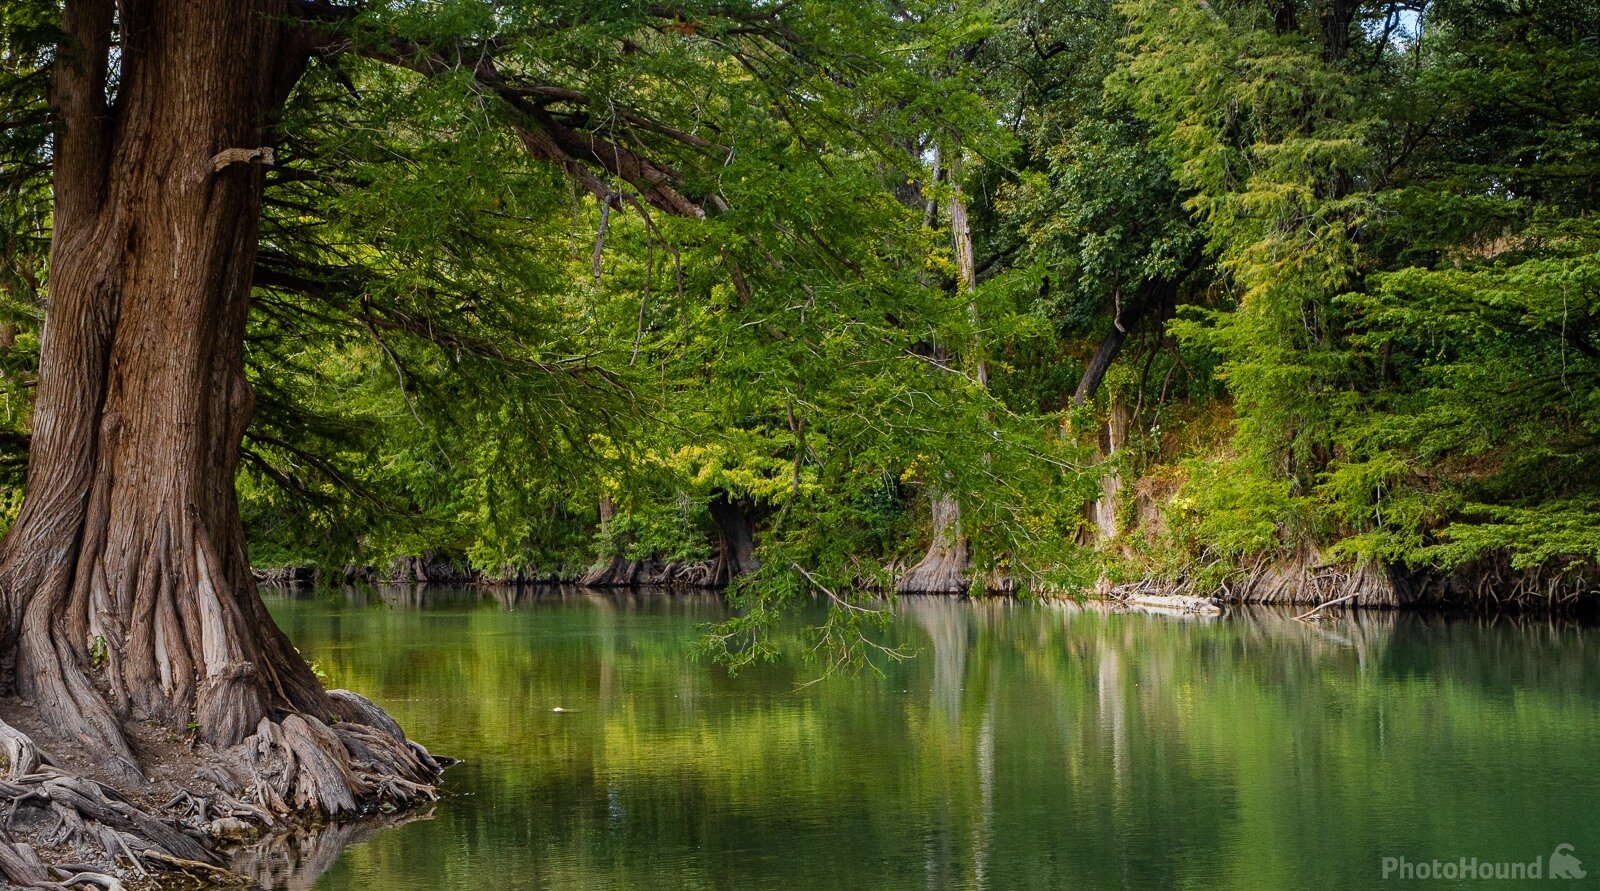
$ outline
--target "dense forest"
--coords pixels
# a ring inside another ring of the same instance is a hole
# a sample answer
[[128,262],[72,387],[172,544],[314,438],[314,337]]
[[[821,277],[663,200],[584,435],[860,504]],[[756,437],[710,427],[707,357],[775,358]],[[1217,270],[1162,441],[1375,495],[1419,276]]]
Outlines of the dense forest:
[[[1400,599],[1568,599],[1584,589],[1600,549],[1593,461],[1600,283],[1594,210],[1600,198],[1600,8],[1579,2],[1113,4],[1109,2],[840,5],[439,4],[335,10],[351,47],[315,53],[274,124],[243,353],[255,405],[240,453],[240,508],[256,566],[376,567],[380,573],[720,584],[761,567],[740,589],[769,604],[825,586],[1074,591],[1151,577],[1204,593],[1260,578],[1266,565],[1311,577],[1331,567],[1366,582],[1379,567]],[[4,271],[7,518],[19,510],[50,274],[49,70],[60,10],[21,2],[7,6]]]
[[[439,767],[361,696],[326,692],[255,596],[256,574],[343,581],[471,579],[724,587],[739,612],[709,638],[716,655],[740,664],[775,655],[771,624],[811,600],[829,604],[818,651],[867,659],[881,592],[1098,595],[1153,591],[1240,600],[1581,607],[1600,570],[1600,9],[1592,0],[902,0],[433,2],[0,0],[0,550],[0,648],[14,655],[17,692],[132,777],[142,769],[121,725],[139,715],[284,765],[280,805],[333,812],[421,797]],[[294,780],[292,765],[340,762],[340,738],[365,766]],[[12,768],[29,761],[27,736],[0,724]],[[194,863],[204,853],[170,840],[165,855]]]

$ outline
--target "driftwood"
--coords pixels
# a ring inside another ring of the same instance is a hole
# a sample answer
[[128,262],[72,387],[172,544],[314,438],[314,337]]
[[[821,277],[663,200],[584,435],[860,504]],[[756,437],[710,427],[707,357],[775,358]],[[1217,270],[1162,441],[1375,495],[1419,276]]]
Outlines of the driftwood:
[[1358,590],[1319,604],[1304,613],[1294,616],[1295,619],[1301,621],[1308,621],[1316,616],[1315,614],[1327,607],[1352,600],[1364,593]]
[[1151,612],[1167,614],[1196,615],[1212,616],[1221,614],[1221,608],[1208,598],[1177,595],[1133,595],[1121,599],[1121,602],[1131,607]]

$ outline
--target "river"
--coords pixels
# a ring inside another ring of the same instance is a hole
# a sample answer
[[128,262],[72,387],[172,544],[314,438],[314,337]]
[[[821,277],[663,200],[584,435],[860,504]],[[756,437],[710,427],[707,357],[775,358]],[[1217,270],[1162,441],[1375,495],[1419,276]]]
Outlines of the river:
[[901,598],[888,641],[913,653],[900,663],[821,679],[798,657],[730,674],[696,653],[707,626],[726,614],[718,598],[698,594],[425,589],[266,596],[271,613],[331,685],[358,690],[386,707],[416,740],[464,762],[446,772],[443,799],[428,811],[245,850],[238,861],[273,887],[345,889],[541,888],[776,888],[1351,887],[1377,884],[1401,863],[1548,861],[1558,844],[1600,866],[1600,630],[1548,618],[1486,620],[1390,613],[1342,613],[1310,626],[1284,612],[1236,610],[1218,619],[1187,619],[1067,603]]

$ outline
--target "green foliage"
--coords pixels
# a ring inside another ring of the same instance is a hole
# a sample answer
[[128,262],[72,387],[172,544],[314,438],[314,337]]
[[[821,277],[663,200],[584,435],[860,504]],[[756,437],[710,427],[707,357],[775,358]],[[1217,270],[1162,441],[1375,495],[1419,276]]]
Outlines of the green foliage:
[[1358,7],[1342,53],[1324,33],[1274,20],[1266,4],[1194,5],[1174,12],[1164,5],[1129,1],[1121,7],[1135,24],[1120,87],[1154,126],[1231,290],[1231,305],[1186,311],[1172,329],[1184,342],[1215,352],[1238,415],[1231,471],[1189,482],[1213,506],[1199,529],[1214,553],[1236,556],[1298,537],[1360,558],[1451,566],[1482,556],[1508,553],[1519,567],[1593,556],[1581,506],[1592,500],[1594,342],[1587,328],[1595,297],[1596,109],[1600,72],[1592,3],[1433,4],[1408,27],[1381,10]]
[[[1123,518],[1162,517],[1162,565],[1226,566],[1313,546],[1354,558],[1446,567],[1502,555],[1521,568],[1595,560],[1600,429],[1600,11],[1591,0],[1432,3],[1418,16],[1388,4],[1062,0],[984,3],[602,3],[452,1],[364,5],[336,23],[341,50],[316,57],[280,117],[277,162],[268,172],[246,362],[256,399],[237,486],[257,563],[373,564],[433,551],[486,570],[585,565],[597,556],[693,561],[712,556],[712,499],[737,500],[759,518],[761,571],[730,594],[743,611],[709,645],[734,662],[771,657],[770,626],[805,602],[827,604],[816,652],[875,661],[866,593],[926,549],[929,492],[956,497],[979,580],[1005,575],[1026,591],[1088,589],[1113,559],[1077,544],[1102,476],[1180,480],[1150,497],[1124,486]],[[0,20],[0,482],[0,519],[17,508],[48,275],[50,116],[45,96],[59,9],[17,0]],[[957,201],[970,212],[978,281],[960,283],[950,216]],[[1074,399],[1092,356],[1116,358],[1093,399]]]
[[45,92],[53,46],[58,36],[54,9],[45,3],[7,3],[0,18],[0,487],[0,531],[8,529],[20,506],[20,486],[24,475],[31,417],[32,382],[37,370],[39,330],[42,318],[41,293],[47,279],[50,188],[48,142],[51,124]]
[[1217,556],[1234,560],[1259,554],[1281,552],[1294,543],[1296,529],[1304,525],[1296,500],[1291,497],[1287,481],[1264,475],[1239,472],[1239,467],[1229,460],[1211,461],[1200,459],[1188,463],[1189,478],[1172,505],[1174,514],[1170,519]]
[[632,560],[655,558],[670,562],[693,562],[708,559],[710,555],[708,523],[702,518],[703,504],[697,505],[686,498],[676,505],[659,500],[646,501],[639,509],[618,514],[603,525],[597,536],[599,553],[603,555],[619,555]]
[[[923,521],[912,495],[927,480],[962,496],[982,572],[1008,571],[1039,585],[1059,565],[1084,489],[1050,411],[977,386],[971,370],[930,360],[930,344],[980,344],[971,354],[1050,350],[1053,334],[1019,292],[999,282],[971,297],[943,285],[954,273],[948,231],[896,196],[896,186],[928,176],[920,145],[936,137],[981,156],[1011,144],[980,101],[972,71],[948,64],[954,53],[997,32],[987,14],[936,7],[864,11],[853,4],[808,4],[771,12],[736,5],[683,9],[663,26],[660,12],[634,6],[513,4],[488,16],[485,5],[464,1],[418,15],[374,6],[353,23],[354,40],[373,49],[314,64],[284,119],[285,145],[269,182],[258,310],[252,320],[250,369],[261,409],[249,435],[241,501],[258,562],[377,563],[426,550],[456,555],[481,568],[585,564],[594,554],[689,561],[710,557],[709,500],[732,497],[762,516],[762,574],[741,590],[752,627],[792,602],[839,591],[838,615],[856,616],[862,581],[881,578],[881,559],[911,554]],[[527,155],[516,130],[532,121],[547,130],[587,126],[672,172],[670,192],[608,170],[575,172]],[[493,39],[497,71],[559,89],[563,99],[529,108],[487,101],[483,83],[464,67],[417,75],[409,49]],[[673,213],[675,196],[698,202],[705,215]],[[928,184],[926,195],[945,202],[953,187]],[[602,498],[616,514],[597,523]]]

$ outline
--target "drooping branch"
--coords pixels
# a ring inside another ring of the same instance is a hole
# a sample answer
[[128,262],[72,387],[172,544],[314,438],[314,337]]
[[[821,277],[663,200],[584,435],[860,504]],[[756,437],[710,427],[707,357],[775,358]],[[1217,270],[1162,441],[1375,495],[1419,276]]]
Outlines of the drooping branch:
[[[373,293],[385,290],[385,280],[358,268],[322,265],[280,253],[263,251],[255,271],[254,283],[258,288],[296,293],[342,314],[321,314],[321,320],[398,333],[435,346],[446,360],[457,366],[464,356],[493,362],[500,368],[516,372],[594,377],[607,387],[620,388],[622,383],[608,371],[590,363],[586,355],[560,359],[538,359],[518,353],[513,344],[469,332],[451,316],[467,316],[477,310],[469,301],[442,315],[405,309],[370,298]],[[453,296],[446,292],[430,291],[428,297],[442,299]],[[315,313],[297,306],[295,312]],[[467,295],[453,295],[465,302]]]
[[[719,195],[689,196],[683,192],[685,177],[664,158],[674,150],[687,150],[725,161],[733,151],[727,146],[651,115],[618,100],[508,69],[507,60],[522,39],[536,39],[565,26],[547,22],[526,32],[500,34],[477,42],[435,43],[355,31],[340,26],[354,17],[353,9],[316,0],[297,0],[307,21],[325,30],[316,49],[324,58],[349,53],[431,77],[466,72],[479,88],[496,99],[530,154],[556,163],[601,200],[613,200],[616,189],[607,180],[628,183],[647,204],[674,215],[696,218],[725,209]],[[807,138],[783,100],[784,95],[799,102],[776,66],[787,62],[842,90],[856,89],[855,76],[873,67],[860,54],[831,55],[822,52],[784,19],[792,2],[759,7],[720,3],[692,9],[656,3],[641,9],[640,27],[673,40],[700,41],[729,55],[766,86],[775,108],[803,143]],[[613,136],[618,128],[632,132],[634,145],[626,145]],[[856,130],[860,121],[835,120],[844,130]],[[624,39],[625,51],[639,52],[639,46]],[[659,136],[654,147],[637,136]]]

